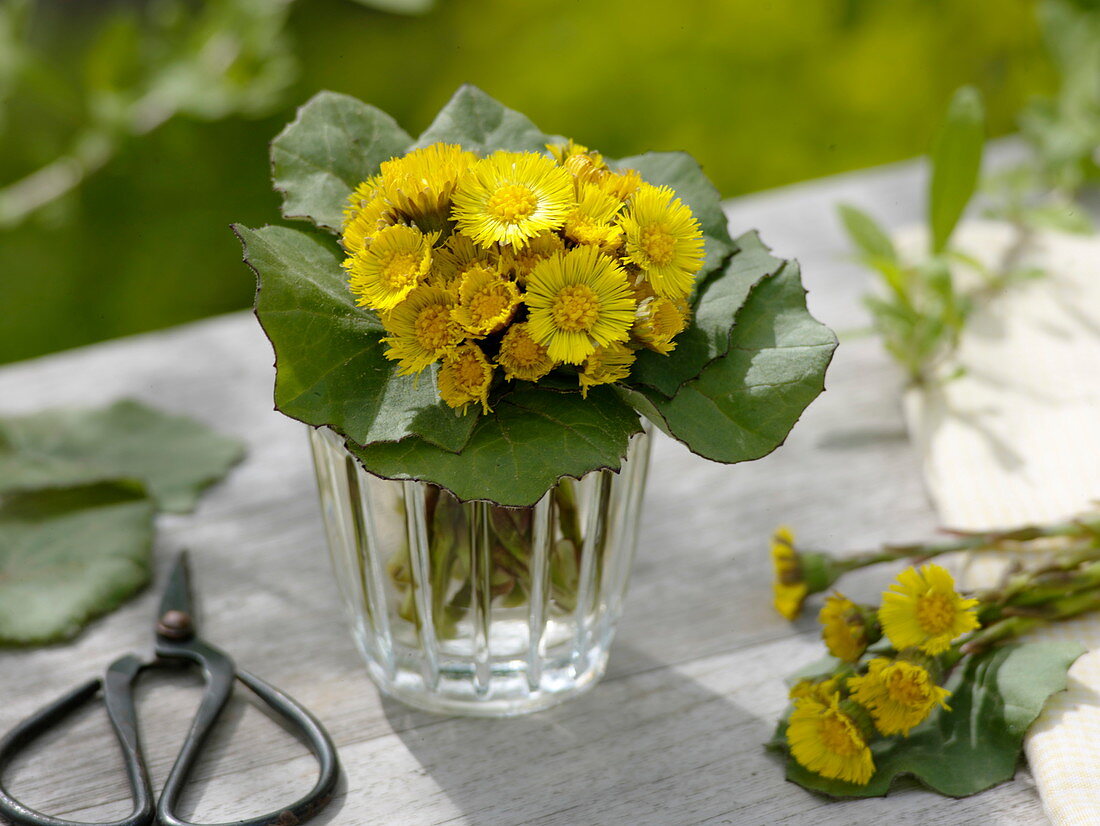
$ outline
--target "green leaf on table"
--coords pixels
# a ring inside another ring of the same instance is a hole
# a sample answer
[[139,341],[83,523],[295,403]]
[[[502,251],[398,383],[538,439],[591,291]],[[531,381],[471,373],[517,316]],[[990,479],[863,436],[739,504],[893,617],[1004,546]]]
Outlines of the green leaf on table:
[[865,258],[872,262],[896,262],[898,259],[896,250],[891,239],[884,229],[867,213],[855,207],[842,203],[837,209],[849,237]]
[[296,118],[271,143],[271,155],[274,188],[283,194],[283,216],[289,218],[304,218],[323,228],[340,231],[348,196],[359,183],[377,172],[381,163],[406,151],[412,140],[388,114],[353,97],[323,90],[299,108]]
[[59,488],[120,479],[139,479],[162,510],[180,513],[192,511],[203,489],[221,479],[245,454],[241,441],[218,433],[189,418],[170,415],[132,400],[122,400],[102,409],[49,409],[25,416],[0,419],[0,494],[48,488]]
[[[1018,764],[1025,734],[1051,695],[1066,688],[1068,669],[1084,650],[1078,642],[1009,644],[963,660],[947,683],[950,711],[939,711],[905,737],[895,737],[878,741],[871,745],[876,771],[867,786],[823,778],[805,769],[788,756],[786,777],[804,787],[835,797],[876,797],[886,795],[898,777],[910,776],[934,791],[954,798],[972,795],[1012,778]],[[783,721],[772,744],[782,749]]]
[[707,364],[727,353],[736,316],[754,285],[769,275],[776,273],[785,262],[772,256],[755,231],[749,232],[736,239],[737,251],[729,257],[720,271],[701,287],[691,325],[676,338],[676,349],[666,356],[647,350],[639,351],[631,376],[631,383],[652,387],[671,398],[684,383],[698,376]]
[[638,416],[606,386],[594,387],[584,400],[579,393],[563,393],[525,384],[501,398],[491,415],[480,418],[467,445],[458,453],[447,452],[416,438],[367,446],[347,445],[369,471],[385,478],[422,480],[445,487],[462,500],[485,499],[500,505],[517,507],[532,505],[562,476],[578,477],[601,468],[619,469],[631,436],[642,431]]
[[419,148],[438,142],[456,144],[483,157],[497,150],[543,152],[550,139],[524,115],[506,107],[475,86],[466,84],[460,87],[437,115],[433,122],[418,138],[415,147]]
[[313,426],[330,426],[358,444],[396,441],[416,435],[445,450],[459,451],[469,438],[478,414],[470,412],[460,417],[438,397],[433,373],[424,372],[419,381],[397,375],[398,364],[383,357],[382,326],[375,315],[356,306],[340,264],[342,253],[334,240],[324,234],[271,226],[253,230],[239,225],[233,228],[244,245],[245,260],[260,279],[256,300],[256,314],[275,351],[277,366],[275,390],[276,407],[285,414]]
[[980,172],[984,135],[984,112],[980,93],[972,87],[962,87],[955,94],[949,106],[945,121],[934,142],[931,157],[931,177],[928,208],[931,233],[932,252],[937,255],[945,250],[957,223],[974,193]]
[[617,389],[637,410],[697,454],[714,461],[733,463],[761,458],[781,444],[808,404],[824,390],[824,375],[837,343],[834,333],[808,313],[797,263],[788,261],[779,271],[756,284],[735,317],[728,354],[709,363],[696,378],[683,385],[671,399],[649,388]]
[[728,222],[721,205],[721,196],[694,158],[685,152],[651,152],[610,162],[615,169],[636,169],[646,182],[655,185],[666,185],[673,189],[684,204],[690,207],[694,215],[699,221],[704,236],[706,259],[696,278],[696,284],[703,285],[707,275],[716,270],[736,247],[728,232]]
[[39,490],[7,495],[0,502],[0,645],[33,645],[60,641],[74,636],[86,622],[117,607],[147,583],[150,577],[155,505],[138,484],[104,483],[81,487]]

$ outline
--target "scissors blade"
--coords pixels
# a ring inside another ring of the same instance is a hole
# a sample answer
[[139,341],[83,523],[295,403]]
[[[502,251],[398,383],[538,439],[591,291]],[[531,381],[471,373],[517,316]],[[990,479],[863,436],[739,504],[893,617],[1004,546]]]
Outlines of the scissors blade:
[[164,590],[157,619],[157,631],[159,635],[177,638],[182,635],[187,636],[193,633],[195,621],[194,608],[190,584],[189,556],[186,550],[179,553]]

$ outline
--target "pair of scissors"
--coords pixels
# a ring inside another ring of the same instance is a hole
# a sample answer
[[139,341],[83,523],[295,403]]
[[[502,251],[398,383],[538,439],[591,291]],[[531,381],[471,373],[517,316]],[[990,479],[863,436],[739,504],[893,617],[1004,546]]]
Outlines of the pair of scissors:
[[[335,747],[326,731],[311,713],[287,695],[247,671],[237,668],[230,657],[197,635],[187,555],[181,551],[163,594],[155,627],[155,657],[147,661],[129,653],[112,662],[104,675],[84,683],[19,723],[0,742],[0,773],[24,747],[80,706],[102,692],[110,721],[123,753],[133,799],[133,812],[123,820],[94,824],[55,818],[31,809],[12,797],[0,783],[0,814],[13,823],[30,826],[197,826],[175,815],[176,804],[205,739],[230,696],[236,679],[242,682],[292,727],[301,733],[318,761],[320,772],[314,788],[304,797],[272,813],[235,822],[233,826],[293,826],[313,816],[331,800],[339,772]],[[185,740],[158,799],[155,803],[149,773],[141,750],[133,692],[136,679],[143,670],[195,665],[203,671],[205,685],[202,699]]]

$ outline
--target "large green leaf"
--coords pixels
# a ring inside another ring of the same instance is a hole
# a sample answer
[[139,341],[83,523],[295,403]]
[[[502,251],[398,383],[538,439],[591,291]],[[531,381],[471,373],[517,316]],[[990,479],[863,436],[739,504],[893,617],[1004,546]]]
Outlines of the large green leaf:
[[735,247],[728,231],[727,219],[721,205],[721,196],[695,159],[685,152],[652,152],[615,161],[611,164],[617,169],[636,169],[646,182],[656,185],[666,185],[673,189],[684,204],[688,205],[699,222],[704,235],[706,259],[704,265],[697,275],[697,283],[704,283],[706,276],[718,268]]
[[972,87],[962,87],[955,94],[949,106],[945,121],[938,134],[932,149],[931,162],[932,167],[929,200],[929,219],[931,231],[932,252],[938,254],[946,248],[955,227],[972,196],[976,187],[980,170],[984,137],[984,115],[981,97],[978,91]]
[[217,433],[189,418],[169,415],[132,400],[123,400],[101,409],[63,409],[43,411],[27,416],[0,419],[0,493],[72,486],[118,479],[140,479],[161,509],[181,513],[192,511],[203,489],[220,479],[245,454],[241,441]]
[[355,306],[340,265],[341,253],[334,240],[320,234],[270,226],[255,230],[234,226],[245,248],[245,260],[259,276],[256,313],[275,350],[277,368],[275,392],[276,407],[284,414],[314,426],[330,426],[360,444],[400,440],[414,434],[446,450],[457,451],[468,441],[477,413],[460,416],[438,399],[433,372],[422,374],[419,381],[397,375],[397,363],[384,358],[381,324],[373,314]]
[[[835,797],[873,797],[886,795],[897,778],[910,775],[926,786],[950,797],[963,797],[977,793],[1012,778],[1018,764],[1024,736],[1050,696],[1066,687],[1068,669],[1084,650],[1079,643],[1051,643],[1011,644],[965,660],[948,681],[950,711],[940,711],[905,738],[881,739],[872,746],[876,770],[867,786],[822,778],[787,758],[787,778],[802,786]],[[774,745],[782,748],[782,736],[786,723],[781,723]]]
[[683,385],[671,399],[647,388],[619,390],[641,413],[697,454],[719,462],[732,463],[760,458],[780,446],[807,405],[823,390],[824,375],[837,343],[833,332],[809,315],[797,263],[788,261],[779,271],[756,284],[735,318],[728,354],[709,363],[697,377]]
[[706,365],[729,350],[731,333],[737,313],[745,301],[752,287],[765,277],[778,271],[784,262],[771,255],[754,231],[737,238],[738,249],[726,262],[718,274],[705,283],[698,298],[691,325],[676,338],[676,349],[666,356],[645,349],[639,353],[631,375],[631,382],[652,387],[671,398],[684,383],[698,376]]
[[412,140],[391,116],[353,97],[322,90],[298,110],[297,117],[271,143],[271,154],[274,188],[283,194],[283,215],[288,218],[305,218],[319,226],[336,231],[340,229],[348,196],[357,184],[375,173],[383,161],[405,152]]
[[89,620],[115,608],[148,582],[150,575],[155,506],[138,484],[103,483],[84,487],[40,490],[6,496],[0,504],[0,645],[27,645],[54,642],[72,637]]
[[504,506],[532,506],[561,476],[577,477],[600,468],[618,469],[632,435],[642,430],[637,415],[605,386],[593,388],[584,400],[579,393],[556,392],[527,384],[501,398],[491,415],[480,418],[467,445],[458,454],[446,452],[420,439],[411,438],[397,443],[376,444],[365,447],[348,445],[369,471],[386,478],[423,480],[444,486],[462,500],[488,500]]
[[506,107],[473,85],[463,85],[456,92],[417,141],[415,147],[422,147],[437,142],[459,144],[464,148],[483,157],[497,150],[545,152],[545,145],[551,140],[524,115]]

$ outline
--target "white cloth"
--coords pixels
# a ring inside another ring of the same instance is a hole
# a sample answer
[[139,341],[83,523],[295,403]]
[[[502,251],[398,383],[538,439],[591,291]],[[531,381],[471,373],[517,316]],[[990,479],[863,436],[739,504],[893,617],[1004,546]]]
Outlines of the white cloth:
[[[910,390],[904,399],[911,436],[920,451],[928,491],[944,525],[964,529],[1004,528],[1026,523],[1062,520],[1096,506],[1100,498],[1100,238],[1043,233],[1026,259],[1049,273],[1043,278],[1013,287],[976,312],[965,330],[955,362],[966,370],[964,375],[930,391]],[[1069,691],[1055,696],[1027,736],[1026,754],[1048,815],[1055,824],[1094,826],[1100,823],[1100,616],[1091,616],[1040,632],[1047,639],[1078,639],[1092,649],[1071,668]],[[1000,223],[972,222],[963,225],[953,244],[989,265],[995,265],[1011,242],[1012,229]],[[903,250],[923,240],[908,232],[898,240]]]

